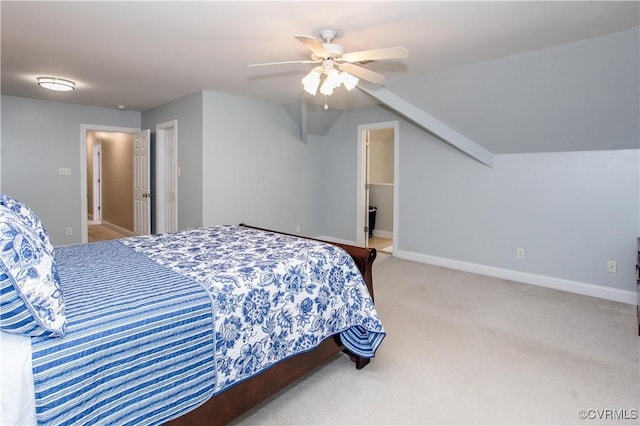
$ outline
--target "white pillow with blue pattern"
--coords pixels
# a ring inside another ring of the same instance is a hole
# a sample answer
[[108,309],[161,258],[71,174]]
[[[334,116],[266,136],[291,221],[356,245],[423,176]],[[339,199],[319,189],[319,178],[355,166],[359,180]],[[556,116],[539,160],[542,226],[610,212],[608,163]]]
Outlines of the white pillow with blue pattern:
[[22,219],[22,221],[31,227],[41,239],[50,253],[53,253],[53,248],[48,234],[42,222],[35,212],[28,206],[6,194],[0,194],[0,205],[4,206],[11,210]]
[[47,246],[35,229],[12,210],[4,206],[0,206],[0,327],[3,331],[30,336],[42,336],[53,337],[64,336],[66,324],[65,307],[58,274],[52,251]]

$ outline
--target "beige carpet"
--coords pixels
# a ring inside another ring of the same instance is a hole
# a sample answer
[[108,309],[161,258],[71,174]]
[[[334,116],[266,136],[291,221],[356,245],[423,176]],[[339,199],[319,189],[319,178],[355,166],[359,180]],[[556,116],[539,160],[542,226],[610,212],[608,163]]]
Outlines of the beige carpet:
[[640,400],[639,361],[639,341],[634,306],[404,261],[380,253],[374,265],[374,283],[377,307],[388,334],[372,363],[358,372],[344,354],[290,387],[238,420],[237,424],[291,425],[418,424],[636,424]]
[[125,238],[125,235],[103,225],[88,225],[88,242],[92,242]]
[[393,245],[389,245],[389,246],[384,247],[379,250],[379,251],[383,253],[392,254],[393,252]]

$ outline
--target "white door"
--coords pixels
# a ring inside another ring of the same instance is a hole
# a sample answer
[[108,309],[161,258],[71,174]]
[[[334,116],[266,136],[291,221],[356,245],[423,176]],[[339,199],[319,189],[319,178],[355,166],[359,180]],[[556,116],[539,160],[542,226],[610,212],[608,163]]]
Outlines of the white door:
[[150,234],[151,193],[150,190],[150,130],[147,129],[134,134],[133,155],[133,191],[134,213],[134,233],[137,235],[143,235]]
[[155,191],[157,195],[155,200],[156,224],[156,233],[175,232],[178,228],[177,212],[178,192],[178,180],[179,172],[177,156],[178,155],[177,126],[177,119],[156,125],[156,186]]
[[102,220],[102,171],[101,148],[101,142],[96,142],[93,147],[93,197],[93,222],[99,224]]
[[364,234],[365,247],[368,247],[369,233],[370,226],[369,215],[369,192],[370,182],[369,184],[370,176],[370,131],[367,129],[365,137],[365,179],[364,200],[365,222]]

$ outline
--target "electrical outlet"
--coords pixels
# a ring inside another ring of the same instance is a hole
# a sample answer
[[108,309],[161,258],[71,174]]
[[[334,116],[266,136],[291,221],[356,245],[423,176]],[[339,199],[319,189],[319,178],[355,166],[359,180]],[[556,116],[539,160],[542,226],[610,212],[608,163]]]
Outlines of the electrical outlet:
[[525,252],[523,248],[517,248],[516,251],[516,257],[520,259],[524,259],[525,255]]
[[301,232],[301,225],[299,224],[297,225],[296,226],[296,232],[299,233]]
[[607,271],[610,273],[617,273],[617,264],[615,261],[611,261],[611,260],[607,262]]
[[66,230],[66,235],[72,235],[72,227],[67,227]]
[[69,168],[59,168],[58,171],[58,175],[67,175],[65,176],[71,175],[71,169]]

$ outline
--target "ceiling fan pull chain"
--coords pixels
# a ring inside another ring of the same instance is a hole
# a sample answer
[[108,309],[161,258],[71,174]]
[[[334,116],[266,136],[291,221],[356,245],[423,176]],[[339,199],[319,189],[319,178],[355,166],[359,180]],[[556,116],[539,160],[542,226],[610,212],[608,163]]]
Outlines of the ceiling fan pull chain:
[[328,96],[326,94],[325,97],[325,102],[324,109],[326,110],[328,109],[328,105],[327,100]]

